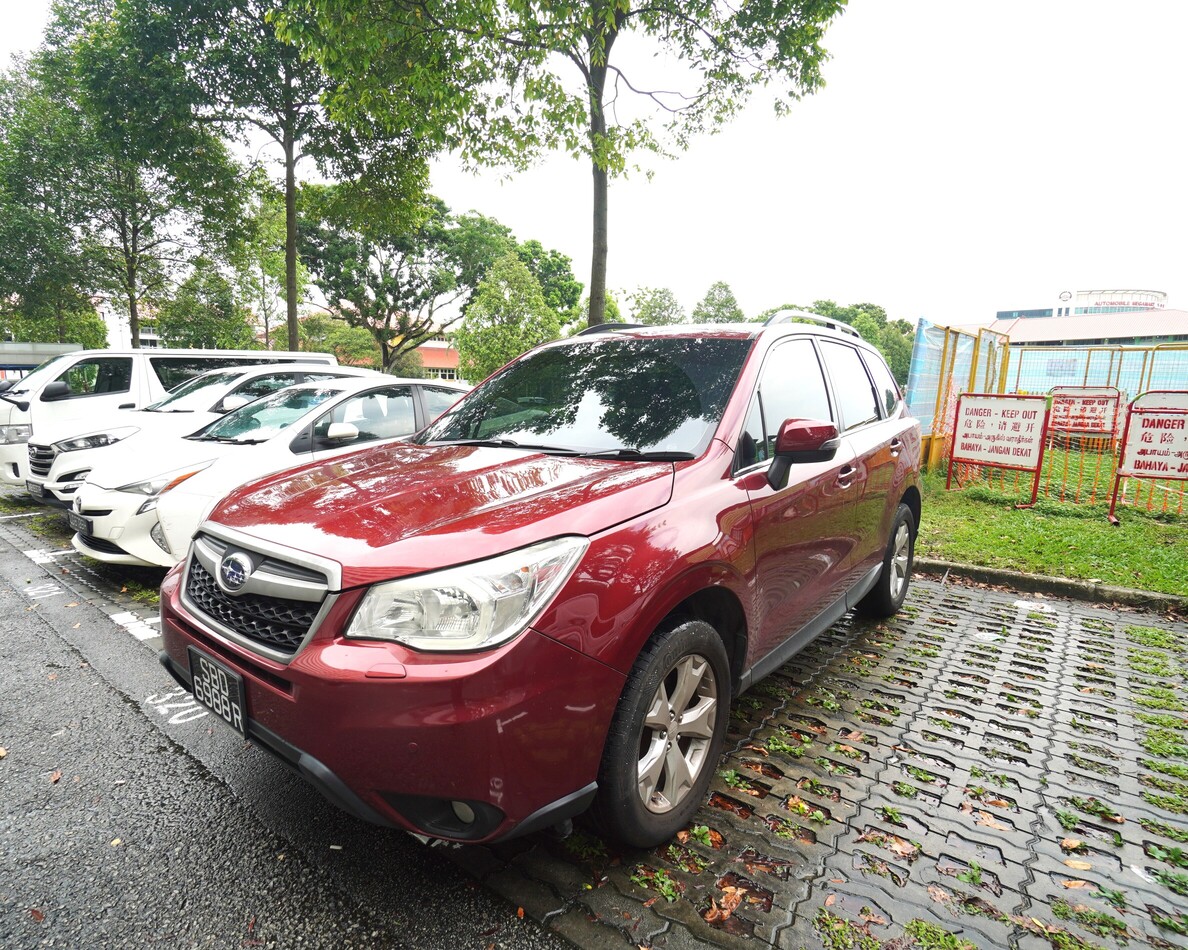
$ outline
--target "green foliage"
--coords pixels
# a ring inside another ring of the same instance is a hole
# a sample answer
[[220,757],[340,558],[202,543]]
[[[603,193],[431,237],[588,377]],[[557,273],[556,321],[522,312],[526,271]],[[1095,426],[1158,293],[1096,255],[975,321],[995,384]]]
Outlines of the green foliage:
[[399,215],[372,217],[369,203],[360,204],[358,193],[348,185],[318,186],[302,189],[302,257],[331,311],[353,326],[368,331],[381,351],[382,365],[388,371],[402,353],[412,350],[458,318],[442,314],[443,309],[465,307],[492,261],[512,252],[514,246],[508,229],[492,219],[476,214],[452,216],[442,201],[430,198],[416,226],[405,227]]
[[[286,321],[286,224],[283,194],[265,178],[261,170],[255,168],[250,177],[252,192],[249,215],[244,223],[244,240],[236,249],[233,261],[236,271],[237,294],[251,310],[254,324],[259,327],[266,348],[285,348],[284,334],[279,331]],[[295,274],[297,301],[305,299],[309,278],[308,269],[298,260]]]
[[732,291],[726,282],[718,281],[711,285],[705,296],[693,309],[691,319],[693,323],[724,323],[745,322],[745,317]]
[[582,295],[582,285],[574,276],[570,258],[555,250],[545,250],[539,241],[530,240],[517,244],[515,252],[539,283],[545,302],[562,320],[577,307]]
[[161,306],[157,327],[162,340],[167,346],[186,348],[248,349],[256,346],[252,329],[247,321],[246,311],[237,305],[231,283],[209,260],[201,258],[195,262],[194,271],[181,285],[176,295]]
[[[300,319],[300,350],[312,352],[333,352],[341,364],[376,368],[383,364],[379,347],[371,333],[364,328],[353,326],[338,318],[322,314],[312,314]],[[402,354],[395,362],[389,371],[396,375],[417,376],[422,374],[402,372],[408,367],[401,364],[406,354]]]
[[538,281],[514,253],[510,253],[494,263],[481,283],[464,317],[452,336],[459,353],[461,375],[467,379],[477,383],[520,354],[538,345],[559,338],[560,321],[544,299]]
[[649,325],[670,325],[684,323],[688,319],[685,310],[671,290],[667,288],[638,287],[636,291],[628,295],[627,299],[631,309],[631,321]]
[[[783,86],[777,112],[823,85],[820,68],[827,55],[821,44],[826,26],[841,11],[845,0],[796,0],[750,3],[738,7],[709,0],[662,0],[644,5],[598,0],[560,0],[546,4],[447,3],[441,0],[396,7],[384,0],[291,0],[279,17],[283,34],[306,50],[339,84],[325,99],[334,115],[353,117],[354,125],[402,130],[432,146],[451,146],[471,161],[505,162],[522,168],[543,150],[561,148],[590,162],[594,191],[590,321],[603,323],[607,245],[607,180],[626,171],[630,154],[638,149],[662,152],[668,143],[684,148],[692,135],[721,125],[739,111],[757,87]],[[650,82],[611,64],[617,39],[626,34],[658,50],[657,62],[678,61],[673,75]],[[638,93],[645,108],[613,110],[607,104],[630,91]],[[414,106],[423,101],[429,106],[419,115]],[[637,117],[618,124],[619,114]]]

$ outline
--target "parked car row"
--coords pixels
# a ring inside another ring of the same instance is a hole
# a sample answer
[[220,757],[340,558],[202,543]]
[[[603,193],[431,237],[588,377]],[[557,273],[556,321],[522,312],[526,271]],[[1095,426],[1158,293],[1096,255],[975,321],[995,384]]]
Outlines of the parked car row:
[[170,567],[183,558],[197,526],[219,497],[241,483],[304,462],[327,459],[360,447],[409,436],[453,404],[466,389],[453,383],[395,378],[375,371],[337,366],[330,360],[244,365],[210,370],[181,383],[162,399],[142,409],[104,411],[103,425],[79,431],[79,420],[39,423],[27,444],[27,491],[40,501],[67,508],[66,518],[76,533],[71,542],[79,552],[108,563]]

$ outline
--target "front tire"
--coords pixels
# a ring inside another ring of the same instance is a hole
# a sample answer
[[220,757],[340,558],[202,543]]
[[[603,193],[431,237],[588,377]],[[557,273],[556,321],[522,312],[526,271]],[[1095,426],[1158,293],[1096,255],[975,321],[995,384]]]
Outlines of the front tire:
[[908,591],[914,557],[914,543],[916,535],[916,521],[911,509],[902,502],[898,507],[892,526],[881,571],[874,587],[859,603],[859,610],[867,616],[880,617],[889,617],[895,614],[903,604]]
[[687,824],[705,797],[725,737],[730,705],[729,663],[724,645],[716,630],[706,622],[690,620],[654,633],[630,672],[608,734],[599,775],[599,791],[591,813],[601,831],[629,846],[647,848],[668,840]]

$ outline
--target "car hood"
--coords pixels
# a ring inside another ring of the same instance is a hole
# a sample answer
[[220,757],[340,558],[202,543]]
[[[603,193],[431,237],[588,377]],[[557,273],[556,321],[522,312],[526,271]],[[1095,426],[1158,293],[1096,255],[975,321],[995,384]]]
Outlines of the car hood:
[[423,446],[399,443],[287,471],[241,487],[222,500],[211,513],[211,520],[270,543],[332,559],[340,564],[345,588],[477,560],[559,535],[590,535],[666,504],[672,495],[673,465],[669,462],[625,462],[554,456],[513,449],[469,446]]
[[196,466],[244,450],[245,446],[209,441],[196,441],[173,435],[155,435],[150,437],[138,432],[136,436],[106,448],[101,459],[96,460],[88,476],[90,483],[105,489],[115,489],[123,485],[152,478],[170,472],[179,472],[191,466]]

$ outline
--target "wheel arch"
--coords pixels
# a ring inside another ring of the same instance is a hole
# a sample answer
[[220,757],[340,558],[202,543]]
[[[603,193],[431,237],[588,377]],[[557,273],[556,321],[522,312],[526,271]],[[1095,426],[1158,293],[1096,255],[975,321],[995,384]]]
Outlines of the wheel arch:
[[741,601],[735,592],[721,585],[717,584],[701,588],[688,594],[670,608],[652,629],[659,629],[668,625],[686,620],[701,620],[713,627],[725,646],[730,666],[732,695],[737,695],[746,659],[748,642],[746,612]]
[[912,513],[916,529],[918,530],[921,522],[922,506],[922,498],[919,489],[916,485],[909,485],[904,492],[900,500],[902,504],[906,504]]

